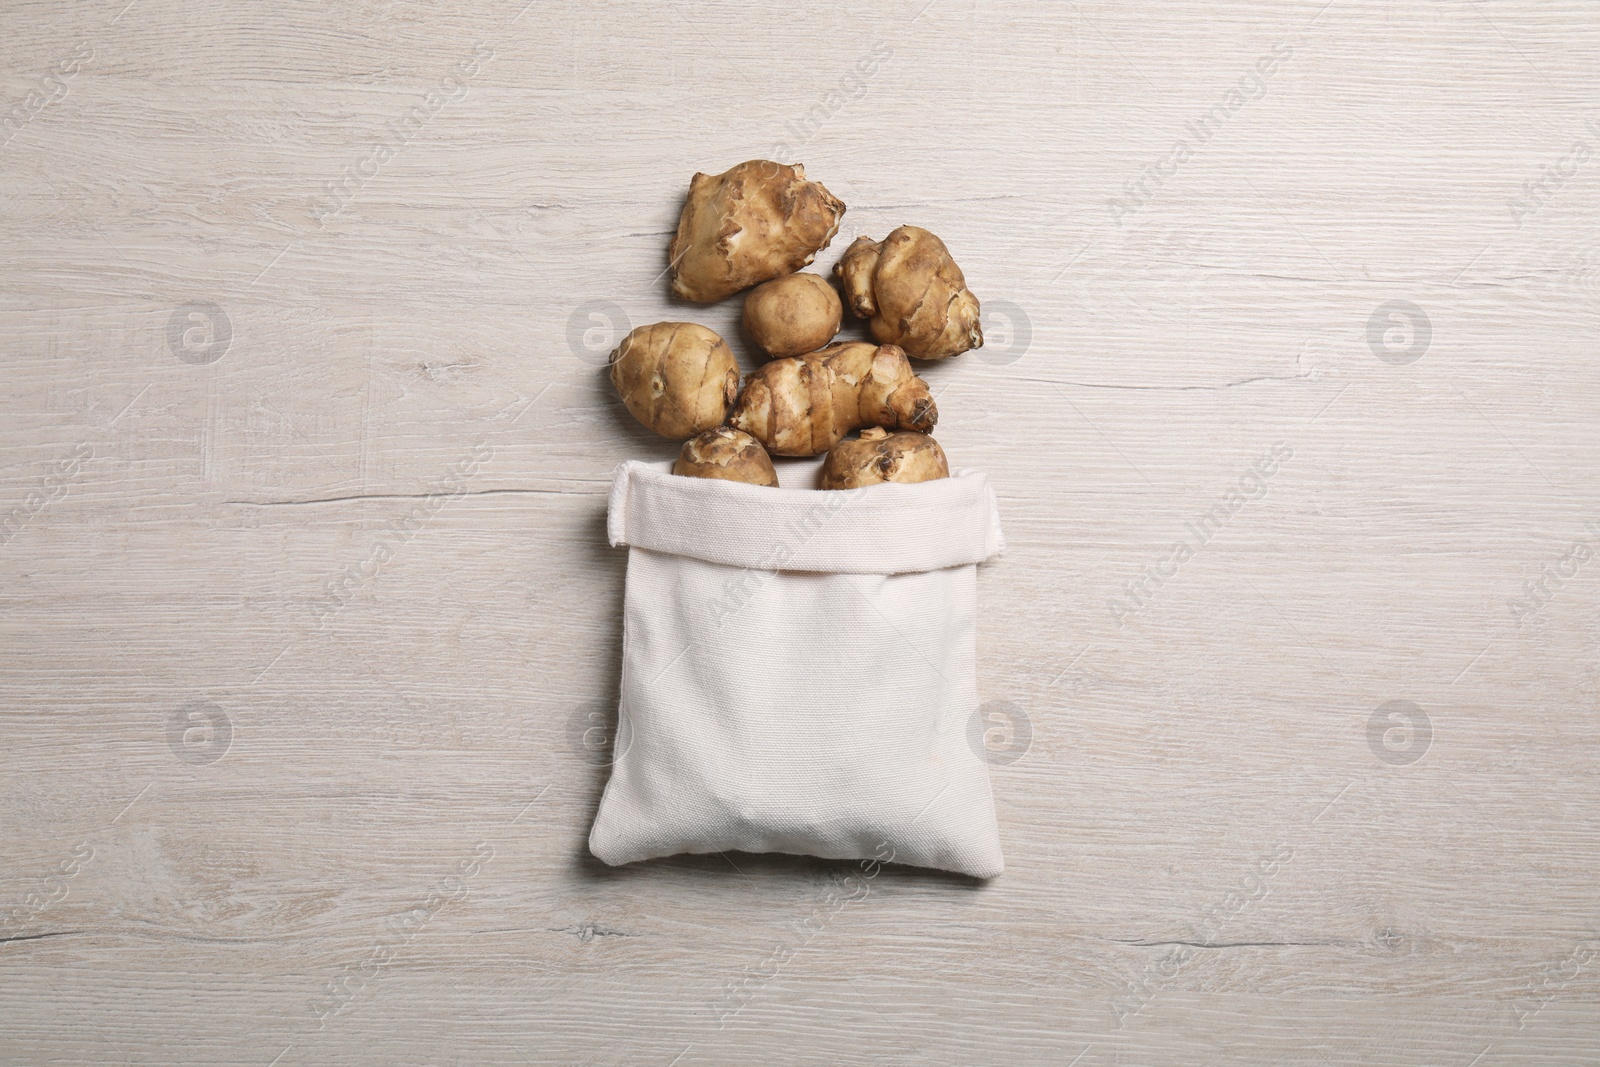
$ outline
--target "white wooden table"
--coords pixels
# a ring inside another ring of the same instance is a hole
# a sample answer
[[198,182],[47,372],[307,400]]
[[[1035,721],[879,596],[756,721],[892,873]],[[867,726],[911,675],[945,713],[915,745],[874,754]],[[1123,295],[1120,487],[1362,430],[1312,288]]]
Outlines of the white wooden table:
[[[12,0],[0,14],[3,63],[0,462],[0,1061],[9,1064],[1409,1064],[1474,1066],[1600,1063],[1600,749],[1597,745],[1600,404],[1600,12],[1577,0],[827,4],[213,3]],[[665,294],[664,249],[690,175],[773,154],[799,160],[850,207],[823,270],[854,236],[916,222],[945,237],[984,303],[988,348],[928,369],[952,461],[987,470],[999,489],[1011,550],[980,575],[982,697],[1018,729],[992,769],[1009,869],[992,884],[889,868],[853,904],[828,905],[850,865],[785,857],[683,858],[612,870],[589,858],[584,842],[606,771],[587,727],[616,700],[623,556],[604,544],[604,492],[615,463],[673,452],[630,420],[596,368],[622,328],[687,315],[735,338],[738,302],[687,310]]]

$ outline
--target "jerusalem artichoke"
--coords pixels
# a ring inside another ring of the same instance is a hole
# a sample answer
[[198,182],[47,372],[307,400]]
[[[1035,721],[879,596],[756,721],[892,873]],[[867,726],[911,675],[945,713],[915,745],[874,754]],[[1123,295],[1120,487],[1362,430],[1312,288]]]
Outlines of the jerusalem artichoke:
[[878,243],[863,235],[854,240],[834,268],[854,315],[870,319],[871,335],[881,343],[900,345],[912,359],[941,360],[983,345],[978,298],[967,289],[964,276],[939,238],[923,228],[902,225]]
[[744,328],[760,349],[773,358],[791,357],[819,349],[830,342],[840,329],[843,307],[834,286],[819,274],[795,273],[776,278],[760,285],[746,295],[743,307]]
[[707,327],[685,322],[662,322],[635,328],[610,355],[610,378],[628,409],[641,423],[662,436],[682,440],[723,423],[737,395],[739,376],[734,356],[722,338]]
[[835,234],[846,206],[818,183],[805,180],[804,166],[754,160],[739,164],[720,175],[694,174],[689,194],[668,252],[672,291],[680,297],[697,302],[713,302],[811,263],[817,251],[827,246]]
[[885,482],[914,483],[949,477],[949,468],[943,450],[933,438],[918,432],[891,433],[876,427],[862,430],[858,439],[841,441],[828,452],[821,473],[821,488],[825,490],[851,489]]
[[692,477],[728,480],[772,487],[779,485],[774,466],[766,451],[756,439],[747,433],[724,426],[719,426],[691,438],[684,444],[672,469],[673,474]]
[[904,351],[893,345],[876,346],[863,342],[840,342],[804,356],[773,360],[748,376],[728,423],[752,435],[775,455],[812,456],[827,452],[847,433],[865,425],[927,432],[937,423],[937,408],[925,382],[914,375]]

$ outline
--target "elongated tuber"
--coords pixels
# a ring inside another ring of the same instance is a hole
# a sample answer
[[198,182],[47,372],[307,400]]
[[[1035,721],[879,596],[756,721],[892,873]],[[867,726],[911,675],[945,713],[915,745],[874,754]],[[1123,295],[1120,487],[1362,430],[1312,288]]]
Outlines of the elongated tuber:
[[664,322],[634,328],[610,356],[610,379],[627,408],[644,425],[662,436],[682,440],[723,423],[738,393],[738,367],[729,346],[714,331],[694,323]]
[[949,471],[944,451],[933,438],[919,432],[900,432],[891,434],[880,428],[863,429],[857,440],[842,440],[828,452],[821,473],[821,488],[825,490],[849,489],[886,482],[913,483],[948,477]]
[[680,297],[697,302],[713,302],[811,263],[816,253],[830,243],[846,206],[818,183],[806,180],[803,165],[785,165],[761,159],[738,164],[721,175],[694,174],[688,199],[668,251],[672,291]]
[[828,451],[847,433],[863,426],[930,431],[937,421],[937,408],[925,382],[914,374],[904,351],[893,345],[876,346],[863,342],[840,342],[808,355],[773,360],[748,376],[728,423],[752,435],[774,454],[788,456],[814,456]]
[[901,225],[880,243],[862,235],[851,244],[834,268],[853,314],[868,319],[872,336],[881,343],[900,345],[913,359],[941,360],[982,345],[978,298],[967,289],[964,276],[942,241],[926,229]]
[[773,358],[793,357],[820,349],[831,341],[839,330],[842,318],[842,304],[832,284],[820,275],[809,273],[795,273],[770,280],[753,289],[745,298],[743,309],[743,323],[747,332],[760,349]]
[[722,425],[686,440],[672,469],[673,474],[692,477],[727,480],[774,487],[779,484],[773,463],[762,445],[751,435]]

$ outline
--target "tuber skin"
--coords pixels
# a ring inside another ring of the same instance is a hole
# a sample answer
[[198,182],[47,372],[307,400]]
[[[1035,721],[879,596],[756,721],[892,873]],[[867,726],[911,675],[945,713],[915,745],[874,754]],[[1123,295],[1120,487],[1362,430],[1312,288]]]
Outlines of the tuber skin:
[[750,337],[769,358],[793,357],[820,349],[831,341],[840,329],[843,311],[840,299],[832,284],[820,275],[809,273],[794,273],[765,282],[748,293],[743,305],[743,325]]
[[727,480],[777,488],[779,483],[773,463],[762,445],[751,435],[722,425],[686,440],[672,469],[673,474],[691,477]]
[[627,408],[644,426],[665,437],[682,440],[723,423],[738,393],[739,372],[733,354],[721,337],[706,327],[686,322],[664,322],[638,327],[628,334],[610,357],[610,379]]
[[925,432],[937,423],[937,409],[926,383],[913,373],[905,352],[893,345],[876,346],[863,342],[841,342],[802,356],[773,360],[748,376],[728,423],[752,435],[773,454],[787,456],[816,456],[828,451],[848,433],[865,425]]
[[828,453],[821,471],[821,488],[825,490],[851,489],[885,482],[914,483],[949,477],[949,467],[943,450],[933,438],[918,432],[900,432],[891,434],[880,428],[863,429],[857,440],[840,441]]
[[770,279],[793,272],[812,262],[817,252],[830,244],[846,206],[818,183],[806,180],[802,164],[786,165],[764,160],[752,160],[737,165],[720,175],[694,174],[688,198],[668,250],[672,292],[684,299],[705,303],[713,302]]
[[964,276],[942,241],[926,229],[901,225],[880,243],[863,236],[854,240],[834,268],[853,314],[868,319],[871,333],[880,343],[900,345],[913,359],[942,360],[983,345],[978,298],[967,289]]

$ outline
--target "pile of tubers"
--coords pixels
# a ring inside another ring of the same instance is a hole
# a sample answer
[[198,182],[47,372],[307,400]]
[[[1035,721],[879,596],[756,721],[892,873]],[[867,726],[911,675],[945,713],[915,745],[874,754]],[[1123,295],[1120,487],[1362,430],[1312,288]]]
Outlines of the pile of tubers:
[[[824,457],[820,479],[822,490],[854,489],[886,482],[913,483],[948,477],[946,454],[931,435],[938,418],[933,395],[910,361],[945,359],[983,345],[978,301],[944,243],[928,230],[903,224],[880,241],[859,235],[832,269],[842,293],[824,275],[801,272],[835,237],[846,206],[819,183],[806,179],[804,167],[753,159],[716,176],[695,173],[668,255],[671,291],[685,300],[710,304],[747,289],[742,316],[743,329],[766,362],[741,383],[734,352],[716,332],[692,322],[661,322],[634,328],[610,355],[609,376],[627,410],[651,431],[683,443],[673,474],[775,487],[780,483],[771,457]],[[837,340],[846,309],[865,322],[873,340]]]

